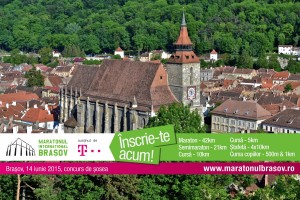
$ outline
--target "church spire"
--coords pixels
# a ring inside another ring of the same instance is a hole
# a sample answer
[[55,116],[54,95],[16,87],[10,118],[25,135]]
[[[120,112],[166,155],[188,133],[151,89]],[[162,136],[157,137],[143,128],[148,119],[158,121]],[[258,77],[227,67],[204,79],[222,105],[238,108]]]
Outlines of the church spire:
[[193,45],[192,41],[191,41],[188,33],[185,15],[185,14],[184,10],[182,14],[182,19],[180,31],[179,36],[177,40],[174,44],[175,54],[174,52],[168,61],[168,63],[195,63],[200,62],[198,57],[197,57],[193,51]]
[[174,44],[175,45],[175,49],[181,49],[184,45],[184,49],[187,50],[187,49],[190,50],[192,49],[192,43],[189,37],[188,33],[187,26],[185,18],[185,13],[183,10],[182,19],[180,34],[177,40]]
[[186,26],[185,14],[183,10],[183,12],[182,21],[181,26]]

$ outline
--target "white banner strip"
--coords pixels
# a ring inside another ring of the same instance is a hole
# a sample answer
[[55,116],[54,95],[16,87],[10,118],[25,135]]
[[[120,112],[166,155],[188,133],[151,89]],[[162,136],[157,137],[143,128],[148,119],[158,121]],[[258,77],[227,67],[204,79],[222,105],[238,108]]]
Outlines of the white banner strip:
[[6,134],[2,133],[0,136],[0,144],[1,148],[0,153],[0,161],[115,161],[109,148],[109,146],[113,138],[114,134],[33,134]]

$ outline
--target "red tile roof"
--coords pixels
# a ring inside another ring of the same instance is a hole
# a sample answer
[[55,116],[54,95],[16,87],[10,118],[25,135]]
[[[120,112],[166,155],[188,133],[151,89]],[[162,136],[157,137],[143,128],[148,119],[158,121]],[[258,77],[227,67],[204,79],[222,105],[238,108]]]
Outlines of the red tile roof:
[[176,99],[168,88],[167,78],[167,74],[162,64],[147,62],[128,61],[116,60],[104,60],[100,66],[79,66],[76,72],[68,84],[68,88],[72,87],[75,88],[81,88],[83,93],[82,98],[89,97],[103,101],[117,102],[119,104],[130,104],[135,96],[138,106],[142,105],[148,110],[152,106],[157,106],[164,105],[176,102]]
[[213,49],[210,54],[216,54],[218,53],[214,50],[216,49]]
[[201,82],[200,87],[201,90],[205,89],[206,87],[207,89],[207,84],[206,86],[203,82]]
[[52,91],[55,92],[59,93],[60,89],[61,88],[57,87],[45,86],[44,88]]
[[82,62],[86,59],[84,58],[74,58],[74,60],[72,61],[77,62]]
[[282,92],[284,91],[284,85],[276,85],[272,88],[275,90]]
[[223,83],[223,87],[227,87],[231,85],[236,81],[234,80],[224,80]]
[[152,60],[148,62],[160,64],[162,62],[159,60]]
[[280,113],[281,108],[280,104],[269,104],[267,105],[262,105],[262,107],[270,112],[271,112],[272,115],[277,114],[279,111]]
[[37,64],[35,65],[36,69],[38,69],[43,72],[45,72],[50,68],[42,64]]
[[291,74],[287,71],[283,71],[281,72],[277,72],[274,74],[272,78],[275,80],[287,80],[290,75]]
[[237,67],[228,66],[224,66],[226,67],[222,67],[219,69],[223,70],[223,73],[233,73],[236,68]]
[[273,88],[276,90],[283,92],[285,90],[285,86],[288,84],[290,84],[292,88],[292,90],[293,90],[300,86],[300,82],[284,82],[286,83],[281,85],[277,85]]
[[295,129],[300,129],[300,110],[288,109],[285,110],[270,118],[264,121],[263,124],[274,125],[278,127],[287,127]]
[[238,74],[250,74],[256,71],[252,69],[235,69],[233,72],[233,73]]
[[124,51],[119,47],[114,51],[120,52]]
[[177,52],[173,53],[171,57],[169,58],[168,63],[200,63],[200,60],[199,59],[193,51],[175,51]]
[[242,118],[258,120],[265,119],[271,117],[271,113],[265,109],[260,105],[257,103],[253,101],[245,101],[227,100],[211,112],[213,113],[211,114],[216,114],[229,116]]
[[271,89],[273,86],[273,84],[271,83],[263,83],[261,87],[264,88]]
[[33,68],[33,66],[31,65],[24,65],[23,67],[23,71],[26,72]]
[[38,95],[34,93],[23,92],[19,92],[17,93],[1,94],[0,97],[0,101],[2,101],[2,106],[5,106],[6,103],[12,103],[14,101],[18,102],[18,101],[22,102],[21,101],[35,100],[39,99]]
[[172,54],[168,61],[168,63],[181,63],[179,64],[186,63],[200,63],[200,60],[192,50],[192,43],[189,37],[185,20],[185,16],[183,12],[183,15],[181,27],[180,34],[177,40],[174,44],[175,46],[176,52]]
[[59,85],[63,83],[63,81],[61,77],[57,76],[49,76],[47,77],[49,81],[52,85],[54,87],[59,87]]
[[262,78],[262,86],[260,87],[265,88],[271,89],[273,86],[273,80],[270,78]]
[[9,105],[8,109],[6,106],[0,108],[0,118],[4,118],[7,119],[11,117],[13,117],[14,120],[20,120],[23,114],[22,111],[26,110],[25,109],[23,105],[19,103],[16,103],[16,105]]
[[177,45],[192,45],[192,43],[189,37],[188,33],[187,28],[186,26],[182,26],[180,32],[180,34],[177,40],[174,44]]
[[33,122],[31,123],[40,122],[50,122],[55,121],[54,119],[54,115],[50,113],[50,115],[47,110],[45,110],[38,108],[30,108],[22,118],[21,120],[27,122]]
[[299,87],[300,85],[300,81],[296,81],[298,82],[290,82],[290,83],[292,87],[292,89],[295,89]]

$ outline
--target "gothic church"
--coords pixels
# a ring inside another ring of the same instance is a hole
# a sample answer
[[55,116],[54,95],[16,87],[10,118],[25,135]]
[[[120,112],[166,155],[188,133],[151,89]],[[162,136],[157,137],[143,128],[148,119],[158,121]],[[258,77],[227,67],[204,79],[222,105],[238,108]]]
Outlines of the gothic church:
[[182,102],[186,105],[190,105],[192,109],[198,108],[201,111],[200,102],[200,63],[199,59],[192,50],[192,43],[188,35],[184,12],[183,15],[180,33],[177,41],[174,44],[175,50],[165,67],[159,63],[129,61],[115,60],[104,60],[100,66],[79,66],[74,75],[66,87],[61,88],[60,95],[60,123],[64,123],[64,131],[67,133],[108,133],[131,130],[142,128],[147,124],[150,117],[155,115],[160,106],[170,104],[174,102]]

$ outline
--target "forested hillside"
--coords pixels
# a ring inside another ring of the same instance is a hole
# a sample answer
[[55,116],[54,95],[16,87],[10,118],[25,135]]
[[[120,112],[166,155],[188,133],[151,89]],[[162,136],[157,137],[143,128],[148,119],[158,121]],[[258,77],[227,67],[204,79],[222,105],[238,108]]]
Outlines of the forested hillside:
[[26,51],[38,50],[44,47],[50,47],[62,51],[66,46],[77,45],[87,53],[112,52],[118,45],[127,50],[138,50],[143,51],[157,49],[171,50],[172,44],[178,35],[183,8],[186,12],[189,33],[194,44],[196,53],[204,53],[214,48],[221,53],[239,54],[245,49],[252,57],[276,50],[277,44],[286,44],[299,45],[300,3],[296,0],[59,0],[0,0],[0,48],[9,51],[16,48]]

